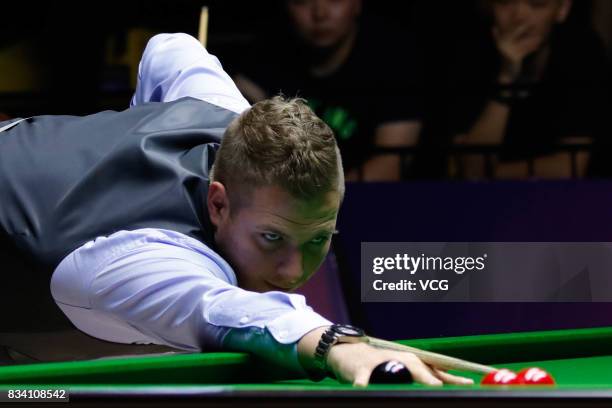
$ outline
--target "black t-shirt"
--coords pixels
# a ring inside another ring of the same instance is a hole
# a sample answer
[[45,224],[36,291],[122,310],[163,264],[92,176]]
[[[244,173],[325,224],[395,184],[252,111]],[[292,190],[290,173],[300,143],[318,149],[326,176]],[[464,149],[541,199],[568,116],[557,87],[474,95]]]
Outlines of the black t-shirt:
[[[420,120],[420,69],[408,35],[368,20],[361,23],[354,47],[346,62],[334,73],[325,77],[314,77],[309,71],[309,52],[292,37],[279,40],[278,34],[272,44],[269,40],[264,40],[254,47],[251,55],[241,69],[242,73],[261,87],[271,96],[280,93],[289,97],[299,96],[306,99],[317,114],[334,130],[342,154],[345,170],[349,170],[363,163],[371,155],[376,127],[387,122]],[[398,42],[402,45],[399,49]]]
[[[548,65],[541,80],[533,84],[526,84],[531,96],[513,103],[502,148],[502,159],[519,160],[551,152],[555,144],[565,137],[582,136],[601,138],[604,133],[604,122],[608,96],[607,65],[604,47],[598,37],[591,32],[558,28],[551,37],[551,50]],[[457,47],[451,68],[449,123],[451,134],[455,135],[467,132],[476,122],[494,93],[500,65],[500,58],[491,36],[484,34],[485,41],[466,40]]]

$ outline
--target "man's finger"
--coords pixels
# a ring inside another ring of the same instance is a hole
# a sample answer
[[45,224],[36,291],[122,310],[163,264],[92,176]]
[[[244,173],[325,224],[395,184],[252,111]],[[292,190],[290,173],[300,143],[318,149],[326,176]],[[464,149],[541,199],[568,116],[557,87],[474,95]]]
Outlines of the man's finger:
[[353,386],[358,387],[365,387],[367,386],[369,382],[369,378],[372,370],[370,370],[363,368],[364,369],[359,369],[356,374],[353,382]]
[[425,364],[421,360],[414,356],[408,356],[401,359],[401,361],[407,368],[411,373],[414,380],[420,383],[427,385],[436,386],[440,386],[443,384],[441,380],[435,376],[433,371]]
[[472,379],[464,377],[454,375],[439,369],[434,368],[433,370],[436,376],[444,382],[444,383],[458,385],[470,385],[474,383]]

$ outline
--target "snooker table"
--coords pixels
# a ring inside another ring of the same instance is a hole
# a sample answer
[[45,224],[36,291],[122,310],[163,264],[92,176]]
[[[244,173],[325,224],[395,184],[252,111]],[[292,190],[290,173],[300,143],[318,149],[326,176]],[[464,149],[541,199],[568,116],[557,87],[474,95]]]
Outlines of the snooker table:
[[612,327],[409,340],[402,343],[499,367],[515,369],[537,365],[552,373],[558,384],[554,387],[490,387],[479,385],[480,375],[461,373],[475,379],[475,386],[447,386],[436,388],[419,385],[372,385],[364,389],[357,389],[330,379],[317,383],[308,380],[283,378],[263,363],[246,354],[238,353],[208,353],[116,358],[73,362],[32,364],[0,367],[0,389],[68,389],[71,406],[105,406],[122,405],[139,406],[170,405],[226,406],[247,403],[249,407],[278,406],[351,406],[440,406],[467,407],[490,406],[528,406],[536,404],[540,407],[559,406],[612,406]]

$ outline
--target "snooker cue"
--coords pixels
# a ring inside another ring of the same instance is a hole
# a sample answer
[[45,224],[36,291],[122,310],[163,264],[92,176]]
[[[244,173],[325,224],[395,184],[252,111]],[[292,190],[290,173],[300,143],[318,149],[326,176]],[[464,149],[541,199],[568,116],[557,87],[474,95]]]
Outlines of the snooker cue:
[[429,365],[446,370],[455,370],[464,371],[481,374],[486,374],[499,370],[491,366],[488,366],[437,353],[416,348],[368,336],[366,342],[374,347],[379,348],[413,353],[424,362]]
[[206,48],[207,41],[208,23],[209,15],[207,6],[203,6],[201,10],[199,23],[198,38],[201,44]]

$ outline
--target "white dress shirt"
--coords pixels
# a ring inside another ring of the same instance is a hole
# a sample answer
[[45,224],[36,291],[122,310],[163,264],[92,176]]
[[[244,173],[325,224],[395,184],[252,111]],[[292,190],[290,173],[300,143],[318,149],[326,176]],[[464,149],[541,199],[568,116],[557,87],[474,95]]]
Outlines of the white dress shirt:
[[[141,229],[133,231],[119,231],[107,237],[100,237],[85,244],[67,256],[59,265],[52,276],[51,291],[57,304],[76,327],[93,337],[120,343],[159,344],[190,351],[225,349],[248,351],[297,371],[302,371],[297,359],[296,342],[308,331],[331,323],[308,307],[303,296],[278,292],[256,293],[238,288],[235,274],[230,265],[204,243],[174,231],[155,229]],[[167,102],[183,97],[195,97],[238,113],[250,107],[229,76],[224,72],[217,58],[207,53],[198,41],[185,34],[159,34],[149,41],[140,63],[138,87],[131,102],[131,106],[149,102]]]

